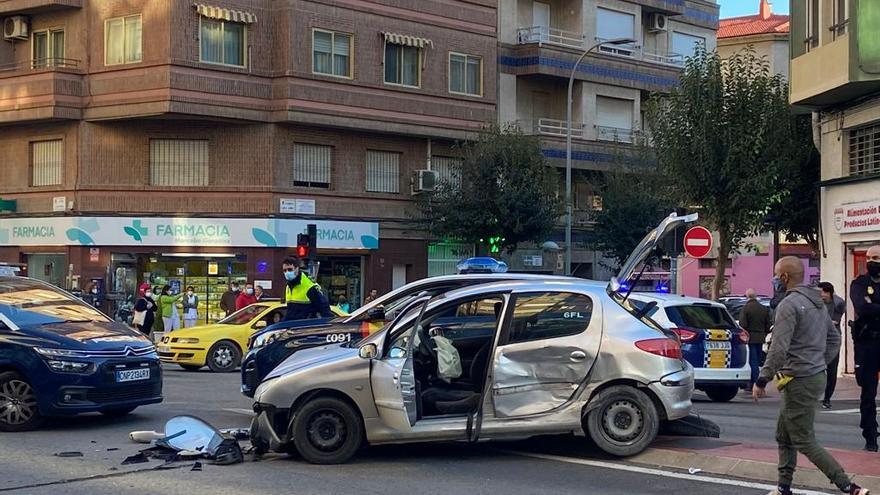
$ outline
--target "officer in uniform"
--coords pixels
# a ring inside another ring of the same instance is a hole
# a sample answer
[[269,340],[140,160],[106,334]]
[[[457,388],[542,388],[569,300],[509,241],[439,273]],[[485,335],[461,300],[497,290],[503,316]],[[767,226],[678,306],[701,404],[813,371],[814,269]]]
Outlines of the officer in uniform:
[[862,434],[866,441],[865,451],[878,452],[878,427],[876,409],[876,397],[878,386],[878,372],[880,372],[880,244],[870,248],[867,252],[867,274],[860,275],[852,283],[850,293],[856,318],[851,324],[854,344],[856,381],[861,388],[861,400],[860,405]]
[[281,263],[286,282],[283,301],[287,306],[287,310],[285,320],[295,320],[311,318],[318,313],[323,317],[333,317],[328,301],[321,291],[319,286],[301,271],[301,260],[296,257],[288,257]]

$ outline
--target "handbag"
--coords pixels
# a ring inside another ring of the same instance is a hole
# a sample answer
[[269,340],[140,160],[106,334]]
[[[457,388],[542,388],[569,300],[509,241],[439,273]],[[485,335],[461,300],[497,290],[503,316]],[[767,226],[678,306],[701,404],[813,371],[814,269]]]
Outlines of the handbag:
[[141,326],[145,324],[146,311],[135,311],[133,315],[132,324]]

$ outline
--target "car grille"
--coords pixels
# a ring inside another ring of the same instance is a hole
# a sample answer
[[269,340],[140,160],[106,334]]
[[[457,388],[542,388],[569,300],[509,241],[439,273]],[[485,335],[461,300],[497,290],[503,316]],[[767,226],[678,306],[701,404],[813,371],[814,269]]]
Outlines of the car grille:
[[96,403],[101,404],[153,398],[160,396],[162,387],[161,382],[156,383],[147,383],[97,389],[92,389],[88,391],[86,396],[87,400]]
[[104,351],[100,350],[78,351],[75,357],[92,358],[119,358],[142,357],[148,356],[156,352],[156,348],[152,345],[149,345],[137,348],[128,346],[118,350],[108,350]]

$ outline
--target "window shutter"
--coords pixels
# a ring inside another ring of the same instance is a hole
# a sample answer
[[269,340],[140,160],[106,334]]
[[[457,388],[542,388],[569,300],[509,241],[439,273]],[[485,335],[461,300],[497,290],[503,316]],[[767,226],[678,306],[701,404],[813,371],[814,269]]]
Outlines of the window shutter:
[[378,192],[399,193],[400,177],[399,167],[400,157],[400,153],[377,151],[367,151],[366,160],[366,190],[372,192]]
[[209,185],[209,153],[208,140],[150,139],[150,184],[158,186],[199,186],[203,187]]
[[32,161],[32,186],[38,186],[58,185],[62,184],[63,162],[63,140],[54,140],[35,142],[31,143]]
[[865,175],[880,172],[880,126],[872,126],[854,130],[850,132],[849,141],[849,173],[852,175]]
[[331,180],[331,167],[332,147],[328,146],[307,144],[294,144],[293,185],[311,187],[321,187],[328,188]]
[[460,170],[461,160],[457,158],[438,156],[431,156],[431,169],[438,173],[438,182],[443,183],[448,183],[452,185],[457,185],[460,181],[457,170]]

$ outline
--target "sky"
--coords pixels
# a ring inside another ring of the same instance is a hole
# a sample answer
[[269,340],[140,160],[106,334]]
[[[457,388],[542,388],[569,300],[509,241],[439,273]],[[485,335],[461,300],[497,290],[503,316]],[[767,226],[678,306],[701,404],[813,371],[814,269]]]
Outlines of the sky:
[[[721,7],[720,12],[720,17],[724,18],[755,14],[758,12],[760,0],[717,0]],[[774,13],[785,14],[789,14],[789,0],[772,0],[772,9]]]

